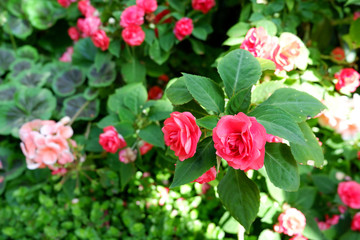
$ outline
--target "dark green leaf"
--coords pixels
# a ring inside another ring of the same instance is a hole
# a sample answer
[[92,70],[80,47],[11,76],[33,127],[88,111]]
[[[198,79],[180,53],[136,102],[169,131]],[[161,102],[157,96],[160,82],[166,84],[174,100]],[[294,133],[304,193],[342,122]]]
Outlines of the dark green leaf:
[[226,208],[235,219],[236,219],[248,232],[252,223],[256,218],[260,203],[260,196],[258,188],[256,184],[246,176],[244,172],[240,170],[236,170],[230,167],[229,167],[227,173],[220,182],[218,186],[218,190],[219,196],[222,202]]
[[159,37],[159,43],[161,48],[166,52],[170,51],[173,46],[175,42],[175,34],[174,36],[173,32],[169,32]]
[[356,19],[358,20],[352,22],[350,26],[350,35],[351,39],[357,43],[358,44],[360,44],[360,19]]
[[167,100],[158,100],[156,101],[155,101],[154,105],[150,107],[149,116],[149,120],[156,121],[164,120],[165,119],[169,117],[170,117],[170,113],[172,113],[173,109],[173,107],[169,101]]
[[171,102],[175,105],[180,105],[188,102],[192,100],[193,99],[186,86],[185,78],[183,77],[181,77],[176,80],[169,86],[167,88],[165,92],[166,95]]
[[196,54],[201,55],[205,54],[205,48],[202,42],[198,41],[199,40],[191,39],[190,37],[190,40],[192,47],[193,50]]
[[137,60],[134,59],[130,62],[122,65],[121,69],[121,73],[123,77],[125,82],[128,83],[145,82],[146,70],[145,66],[142,64]]
[[214,82],[211,79],[199,76],[188,74],[183,73],[187,87],[187,88],[196,101],[198,101],[205,109],[219,113],[222,113],[224,110],[224,94],[222,89]]
[[169,51],[165,52],[161,50],[159,41],[156,38],[151,45],[149,51],[150,58],[155,61],[158,65],[162,65],[169,57],[170,56],[170,52]]
[[265,147],[265,157],[264,162],[266,169],[267,174],[272,183],[276,186],[287,191],[296,191],[299,187],[300,183],[300,179],[299,177],[297,164],[292,155],[290,149],[287,145],[279,143],[267,143]]
[[313,181],[315,185],[319,190],[321,192],[325,194],[332,194],[336,192],[337,188],[337,183],[331,178],[328,175],[324,174],[313,174],[312,177]]
[[77,120],[92,120],[96,118],[99,112],[99,101],[100,100],[96,99],[92,101],[87,101],[82,94],[79,94],[65,99],[63,107],[61,113],[64,116],[68,116],[71,118],[79,111],[81,110],[81,112],[76,119]]
[[17,85],[6,83],[8,84],[1,84],[0,87],[0,102],[4,103],[6,101],[12,101],[16,92],[18,88],[18,86]]
[[134,176],[136,172],[136,168],[135,167],[132,163],[126,164],[120,162],[121,165],[120,170],[120,179],[122,190],[126,186],[133,177]]
[[247,88],[249,89],[243,89],[241,90],[232,97],[231,98],[228,103],[226,107],[226,114],[231,115],[237,114],[240,112],[248,113],[246,112],[248,111],[251,101],[251,88]]
[[209,115],[211,116],[207,116],[196,120],[196,123],[201,127],[203,127],[207,129],[211,130],[216,127],[218,120],[219,120],[217,116]]
[[22,72],[31,68],[32,68],[33,64],[34,63],[30,61],[25,59],[17,59],[17,60],[13,62],[10,66],[11,74],[11,78],[13,78],[15,77]]
[[120,57],[121,48],[121,44],[120,41],[112,40],[111,42],[110,40],[109,51],[112,55],[113,55],[118,58]]
[[205,29],[202,27],[195,27],[192,32],[192,35],[197,38],[201,40],[206,40],[207,36],[207,32],[206,29]]
[[10,65],[14,62],[16,58],[15,57],[15,53],[14,55],[13,51],[3,48],[0,48],[0,71],[3,70],[5,71],[9,69]]
[[224,83],[225,91],[229,98],[233,96],[242,89],[246,89],[250,87],[254,84],[259,80],[262,73],[260,64],[257,60],[251,53],[247,51],[242,49],[238,49],[230,52],[220,61],[218,67],[218,71]]
[[97,70],[96,65],[93,65],[90,69],[87,75],[89,79],[89,85],[95,87],[103,87],[111,85],[114,81],[116,77],[115,63],[111,62],[107,62],[103,64],[99,70]]
[[202,118],[200,117],[208,116],[208,113],[194,100],[191,101],[187,103],[182,105],[174,106],[174,111],[183,112],[190,112],[197,118]]
[[359,232],[355,232],[350,230],[349,231],[345,233],[345,234],[340,237],[340,240],[360,240],[360,234]]
[[215,152],[214,143],[210,136],[199,143],[197,147],[195,155],[191,158],[187,159],[183,161],[178,160],[176,164],[175,173],[174,179],[170,187],[170,188],[174,188],[193,181],[202,175],[212,167],[216,165],[216,156]]
[[76,87],[77,87],[83,84],[85,80],[85,77],[81,70],[74,67],[66,71],[59,73],[52,83],[52,87],[56,94],[60,96],[68,96],[73,95],[76,91]]
[[140,138],[149,143],[155,146],[157,146],[163,149],[164,149],[164,136],[162,131],[161,130],[160,126],[159,126],[155,124],[151,124],[142,129],[140,129],[139,136]]
[[11,34],[19,38],[24,40],[25,39],[32,33],[32,29],[31,24],[27,20],[16,17],[10,14],[8,14],[8,16],[5,26],[4,24],[4,29],[6,32]]
[[74,46],[74,52],[72,56],[72,62],[74,65],[78,65],[84,67],[88,67],[94,63],[97,51],[97,49],[92,42],[90,38],[83,38],[76,42]]
[[37,61],[39,57],[39,55],[37,49],[29,45],[25,45],[17,49],[17,56],[21,58],[29,59],[33,61]]
[[50,74],[51,73],[39,73],[39,71],[37,70],[31,70],[29,71],[23,71],[19,74],[18,74],[14,80],[16,82],[27,87],[41,87],[45,85],[47,79]]

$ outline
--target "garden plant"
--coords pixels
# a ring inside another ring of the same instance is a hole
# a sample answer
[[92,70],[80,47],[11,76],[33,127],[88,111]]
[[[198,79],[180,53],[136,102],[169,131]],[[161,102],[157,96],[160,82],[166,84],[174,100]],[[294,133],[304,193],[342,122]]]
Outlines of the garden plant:
[[251,240],[360,240],[360,87],[359,61],[360,35],[360,0],[354,0],[109,0],[0,0],[0,239],[228,239]]

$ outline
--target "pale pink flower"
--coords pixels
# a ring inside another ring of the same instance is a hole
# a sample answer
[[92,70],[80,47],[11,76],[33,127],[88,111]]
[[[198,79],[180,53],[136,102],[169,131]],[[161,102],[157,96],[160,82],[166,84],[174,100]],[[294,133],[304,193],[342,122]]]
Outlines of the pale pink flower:
[[99,28],[101,24],[101,20],[97,17],[95,16],[92,16],[88,17],[84,18],[86,19],[80,18],[78,19],[77,24],[78,29],[82,32],[82,37],[89,37],[96,32]]
[[72,60],[72,55],[74,51],[73,47],[68,47],[64,53],[59,59],[59,61],[66,62],[71,62]]
[[134,162],[136,160],[137,154],[137,150],[133,150],[130,148],[126,148],[122,150],[119,153],[119,160],[124,163],[127,164],[131,162]]

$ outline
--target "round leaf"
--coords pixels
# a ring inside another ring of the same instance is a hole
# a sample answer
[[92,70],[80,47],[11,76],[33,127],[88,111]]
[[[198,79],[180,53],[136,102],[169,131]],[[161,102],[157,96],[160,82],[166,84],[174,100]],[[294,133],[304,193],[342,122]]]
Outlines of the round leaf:
[[77,120],[92,120],[97,117],[97,116],[99,112],[99,103],[98,99],[90,101],[85,100],[87,99],[81,94],[79,94],[72,97],[68,98],[64,101],[64,105],[62,109],[62,115],[64,116],[68,116],[72,118],[77,112],[81,110],[81,112],[76,119]]
[[81,70],[77,68],[72,68],[59,74],[55,79],[52,84],[52,87],[56,94],[60,96],[69,96],[75,93],[76,89],[76,87],[80,86],[85,81],[85,77]]
[[113,62],[105,62],[98,70],[95,65],[92,66],[88,74],[87,75],[89,79],[89,85],[95,87],[103,87],[111,85],[114,81],[116,77],[115,63]]

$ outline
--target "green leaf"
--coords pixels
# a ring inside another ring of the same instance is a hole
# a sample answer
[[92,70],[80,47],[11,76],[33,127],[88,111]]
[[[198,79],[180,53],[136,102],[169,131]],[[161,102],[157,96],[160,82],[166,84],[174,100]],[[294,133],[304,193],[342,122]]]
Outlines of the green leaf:
[[11,73],[10,77],[13,78],[17,76],[19,74],[24,71],[32,68],[33,64],[33,62],[25,59],[17,59],[17,60],[13,62],[10,66]]
[[336,192],[337,188],[337,183],[331,178],[328,175],[324,174],[312,174],[311,176],[315,186],[319,189],[319,191],[325,194],[332,194]]
[[251,88],[247,88],[249,89],[243,89],[240,91],[230,99],[226,107],[226,114],[228,115],[232,115],[237,114],[240,112],[248,113],[246,112],[248,111],[251,101]]
[[266,229],[262,231],[259,236],[258,240],[281,240],[280,234],[275,232],[268,229]]
[[318,141],[316,137],[309,126],[306,122],[303,122],[299,124],[299,126],[305,138],[306,145],[303,144],[301,145],[294,143],[290,143],[291,151],[293,155],[297,162],[308,165],[311,165],[317,167],[322,167],[324,161],[324,157],[321,146],[320,146]]
[[100,100],[96,99],[92,101],[87,101],[85,97],[81,94],[77,94],[77,95],[65,99],[63,107],[60,113],[64,116],[69,116],[71,119],[81,108],[81,112],[76,119],[77,120],[92,120],[96,118],[98,116],[99,112],[99,101]]
[[56,100],[49,90],[45,89],[31,88],[18,89],[20,90],[14,96],[15,100],[15,104],[0,104],[0,112],[3,114],[0,114],[0,133],[6,135],[10,133],[17,138],[20,127],[27,122],[36,119],[48,119],[51,117],[52,113],[56,106]]
[[205,54],[205,48],[203,43],[197,40],[189,38],[191,39],[188,40],[190,40],[192,47],[193,50],[196,54],[201,55]]
[[317,189],[314,187],[302,187],[296,192],[286,192],[286,201],[292,206],[299,209],[311,209],[314,203],[317,193]]
[[236,170],[230,167],[229,167],[227,173],[220,182],[218,186],[218,191],[220,199],[225,207],[236,220],[237,220],[248,232],[252,223],[256,218],[260,203],[260,196],[258,188],[256,184],[246,176],[244,172],[240,170]]
[[283,81],[271,81],[269,82],[265,82],[258,85],[256,87],[253,91],[251,97],[251,102],[254,103],[261,103],[267,99],[270,96],[278,89],[284,87],[284,85]]
[[8,10],[14,15],[18,17],[22,17],[20,16],[23,15],[22,4],[22,0],[8,0],[6,5],[7,5]]
[[345,5],[345,6],[352,5],[360,5],[360,1],[358,0],[347,0],[346,4]]
[[356,19],[358,20],[352,22],[350,26],[350,33],[349,31],[351,39],[357,43],[358,44],[360,44],[360,19]]
[[23,71],[19,74],[18,74],[14,80],[14,82],[16,82],[22,85],[29,87],[41,87],[45,85],[47,79],[50,74],[51,73],[39,73],[39,70],[31,69],[33,70],[27,71]]
[[120,57],[121,48],[121,44],[120,41],[115,40],[111,40],[113,41],[110,41],[109,50],[109,52],[113,55],[118,58]]
[[23,2],[23,8],[31,23],[34,27],[43,30],[47,29],[54,25],[57,20],[65,15],[66,11],[64,8],[63,8],[56,2],[45,0],[28,0]]
[[56,94],[63,97],[72,95],[76,92],[76,88],[84,83],[85,79],[85,75],[83,74],[81,70],[75,67],[72,67],[71,69],[61,72],[60,72],[54,80],[52,84],[52,88]]
[[185,80],[187,88],[196,101],[198,101],[205,109],[219,113],[222,113],[224,110],[224,94],[221,88],[214,82],[211,79],[199,76],[183,73]]
[[227,32],[228,37],[233,38],[240,37],[244,37],[250,28],[250,25],[247,23],[243,22],[239,22],[230,28]]
[[163,149],[164,149],[165,144],[164,143],[164,137],[163,133],[161,129],[158,125],[155,124],[151,124],[147,126],[139,131],[139,137],[145,141],[155,146],[157,146]]
[[107,127],[108,126],[115,125],[119,123],[119,118],[115,115],[107,115],[107,116],[101,119],[97,124],[98,127],[102,129],[103,128]]
[[17,53],[16,51],[18,57],[26,59],[29,59],[33,61],[37,61],[39,57],[39,55],[37,49],[29,45],[25,45],[17,49]]
[[0,48],[0,73],[2,69],[3,70],[5,71],[9,69],[10,65],[16,60],[14,52],[10,50],[4,48]]
[[219,119],[218,118],[217,116],[211,115],[196,120],[196,123],[201,127],[203,127],[207,129],[211,130],[216,127],[217,124]]
[[24,40],[32,33],[32,29],[31,24],[27,20],[20,18],[14,16],[10,14],[8,14],[6,24],[5,22],[4,28],[5,32],[6,32],[15,36],[20,39]]
[[193,181],[202,175],[212,167],[216,165],[216,151],[214,147],[214,142],[212,141],[212,137],[207,137],[202,141],[198,144],[197,149],[195,155],[191,158],[187,159],[183,161],[178,160],[176,164],[175,173],[174,179],[170,187],[170,188],[174,188]]
[[340,240],[360,240],[360,234],[359,232],[355,232],[350,230],[349,231],[345,233],[345,234],[340,237]]
[[197,118],[202,118],[200,117],[208,116],[208,113],[194,100],[191,101],[187,103],[182,105],[174,106],[174,111],[183,112],[190,112]]
[[2,103],[12,101],[16,92],[19,87],[15,84],[7,83],[3,84],[0,84],[0,102]]
[[272,71],[276,70],[276,66],[274,62],[268,59],[260,58],[256,58],[259,62],[261,67],[261,71],[272,70]]
[[266,101],[261,104],[261,106],[273,106],[279,108],[283,110],[293,117],[296,122],[301,122],[305,121],[309,117],[313,117],[317,115],[321,111],[326,107],[318,100],[312,96],[304,92],[299,91],[291,88],[282,88],[275,91]]
[[169,0],[168,2],[171,8],[173,8],[175,10],[180,13],[184,13],[185,11],[186,6],[182,0]]
[[170,113],[172,113],[173,109],[173,107],[169,101],[167,100],[159,100],[155,101],[154,105],[150,107],[149,116],[149,120],[154,121],[158,121],[163,120],[170,117]]
[[120,163],[121,166],[119,170],[120,174],[120,180],[122,189],[124,189],[127,184],[128,184],[135,174],[136,173],[136,169],[134,165],[135,164],[129,163],[130,164],[125,164],[121,162]]
[[266,30],[269,35],[274,36],[275,36],[277,32],[277,28],[275,24],[275,23],[271,22],[273,21],[267,20],[261,20],[256,22],[255,21],[255,25],[257,28],[261,26],[262,27]]
[[101,68],[97,70],[96,65],[93,65],[90,69],[87,75],[89,79],[89,85],[93,87],[105,87],[111,85],[114,81],[116,77],[115,63],[113,62],[107,62],[103,64],[102,63]]
[[170,51],[173,46],[175,42],[175,34],[174,36],[173,32],[169,32],[164,35],[161,35],[159,38],[159,42],[160,46],[163,50],[167,52]]
[[279,143],[267,143],[265,147],[265,157],[264,162],[267,174],[272,183],[276,186],[286,191],[296,191],[299,187],[300,183],[300,179],[299,177],[297,164],[292,155],[290,149],[287,145]]
[[271,106],[267,105],[263,106],[260,105],[248,114],[257,118],[255,119],[265,127],[267,133],[276,136],[278,136],[287,140],[290,142],[294,142],[300,144],[305,144],[304,137],[298,125],[291,116],[281,109]]
[[72,64],[84,67],[88,67],[94,63],[97,51],[97,49],[92,42],[90,38],[83,38],[76,42],[74,46],[74,52],[72,56]]
[[88,87],[84,92],[84,97],[88,100],[90,101],[93,100],[98,97],[99,93],[99,89],[95,88]]
[[201,27],[195,27],[192,32],[192,35],[197,38],[201,40],[204,40],[205,41],[207,37],[208,34],[205,28]]
[[170,52],[169,51],[165,52],[161,50],[159,41],[156,38],[151,45],[149,51],[149,55],[151,59],[155,61],[158,65],[162,65],[169,57],[170,56]]
[[165,91],[165,93],[168,99],[175,105],[180,105],[188,102],[192,100],[193,98],[191,94],[189,92],[186,86],[185,78],[183,77],[181,77],[179,78],[173,82],[171,81]]
[[230,98],[243,89],[249,88],[259,80],[262,73],[260,64],[254,56],[249,52],[240,48],[229,53],[219,62],[218,67],[218,71],[224,83],[226,95]]
[[145,66],[142,64],[137,60],[133,59],[132,61],[122,65],[121,69],[121,73],[123,77],[125,82],[128,83],[145,82],[146,70]]

